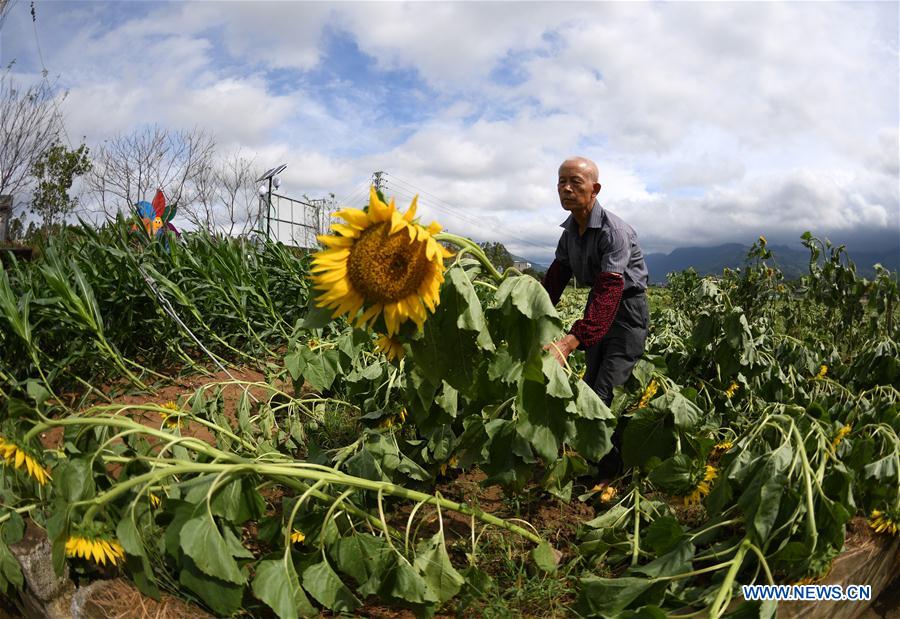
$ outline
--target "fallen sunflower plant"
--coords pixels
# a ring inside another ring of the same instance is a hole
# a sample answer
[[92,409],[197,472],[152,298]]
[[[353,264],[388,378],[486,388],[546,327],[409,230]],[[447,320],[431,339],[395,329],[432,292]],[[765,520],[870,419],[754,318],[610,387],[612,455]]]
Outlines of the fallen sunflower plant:
[[6,466],[19,470],[24,469],[28,476],[42,486],[46,485],[51,478],[49,473],[40,463],[36,456],[28,449],[22,445],[0,435],[0,457]]

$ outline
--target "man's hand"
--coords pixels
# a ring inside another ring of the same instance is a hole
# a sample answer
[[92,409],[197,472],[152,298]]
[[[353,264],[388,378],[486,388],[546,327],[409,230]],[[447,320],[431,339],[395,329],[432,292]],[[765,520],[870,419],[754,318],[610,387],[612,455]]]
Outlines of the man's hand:
[[560,365],[564,367],[566,364],[566,359],[570,353],[578,348],[579,342],[577,338],[570,334],[567,335],[555,342],[545,345],[543,349],[551,351]]

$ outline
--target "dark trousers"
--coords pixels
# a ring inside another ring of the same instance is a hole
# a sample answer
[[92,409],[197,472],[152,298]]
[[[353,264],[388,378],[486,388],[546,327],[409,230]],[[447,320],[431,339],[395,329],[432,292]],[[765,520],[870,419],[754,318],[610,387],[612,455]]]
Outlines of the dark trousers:
[[[614,387],[624,384],[628,379],[634,366],[643,354],[649,326],[649,310],[646,294],[642,293],[621,300],[613,325],[604,338],[586,351],[586,369],[584,379],[608,406],[612,404]],[[613,476],[622,470],[621,451],[621,437],[624,423],[621,419],[613,435],[613,449],[599,464],[599,475],[604,476]]]

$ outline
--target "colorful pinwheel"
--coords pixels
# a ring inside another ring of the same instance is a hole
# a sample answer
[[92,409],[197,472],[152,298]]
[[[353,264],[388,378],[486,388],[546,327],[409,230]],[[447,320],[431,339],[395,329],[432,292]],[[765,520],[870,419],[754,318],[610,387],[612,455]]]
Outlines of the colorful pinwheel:
[[[141,201],[136,204],[136,211],[137,217],[142,223],[147,236],[151,238],[164,238],[164,230],[168,229],[179,235],[178,231],[171,222],[177,211],[177,207],[173,205],[167,206],[165,197],[162,190],[158,189],[153,200],[152,204],[146,201]],[[132,226],[132,231],[138,231],[140,227],[136,224]]]

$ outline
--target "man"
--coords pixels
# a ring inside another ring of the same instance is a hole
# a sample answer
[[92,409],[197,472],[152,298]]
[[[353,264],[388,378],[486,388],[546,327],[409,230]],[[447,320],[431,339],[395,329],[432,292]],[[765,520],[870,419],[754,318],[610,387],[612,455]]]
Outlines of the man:
[[609,407],[612,403],[614,387],[627,381],[634,366],[643,353],[648,330],[649,314],[646,293],[648,273],[634,229],[617,216],[601,207],[596,198],[601,188],[597,165],[584,157],[573,157],[563,162],[559,169],[558,192],[562,208],[571,214],[561,226],[564,230],[556,250],[556,255],[542,283],[555,306],[573,274],[580,285],[590,285],[591,289],[583,318],[575,322],[566,336],[544,347],[553,353],[561,365],[572,351],[578,348],[585,350],[587,364],[584,379]]

